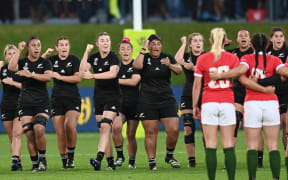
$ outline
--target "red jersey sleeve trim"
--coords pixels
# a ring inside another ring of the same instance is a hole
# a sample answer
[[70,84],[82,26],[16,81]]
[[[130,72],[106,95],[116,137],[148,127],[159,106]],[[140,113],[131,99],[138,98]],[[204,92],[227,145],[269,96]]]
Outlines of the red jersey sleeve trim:
[[202,74],[194,73],[194,76],[197,77],[201,77],[202,79],[203,75]]
[[249,64],[245,62],[241,62],[239,63],[245,65],[249,70]]
[[284,64],[281,64],[276,67],[276,71],[280,70],[278,69],[284,66]]

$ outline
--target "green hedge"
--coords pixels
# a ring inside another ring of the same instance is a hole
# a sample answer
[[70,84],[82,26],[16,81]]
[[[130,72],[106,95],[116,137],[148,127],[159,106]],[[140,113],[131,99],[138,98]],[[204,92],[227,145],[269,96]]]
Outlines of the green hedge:
[[[36,36],[41,39],[43,48],[42,53],[49,47],[54,47],[56,38],[60,36],[67,36],[70,40],[71,46],[71,52],[76,55],[81,59],[87,43],[95,44],[95,37],[97,33],[104,31],[108,32],[110,34],[112,41],[112,50],[116,52],[118,44],[122,38],[124,29],[134,27],[131,25],[88,25],[25,25],[1,26],[0,31],[0,35],[1,39],[0,46],[3,50],[6,43],[16,44],[20,41],[24,40],[25,41],[31,36]],[[272,27],[280,26],[286,29],[288,28],[287,24],[235,24],[202,23],[193,24],[179,24],[162,23],[158,24],[145,24],[143,28],[155,29],[158,34],[163,38],[163,52],[175,55],[180,45],[180,36],[187,35],[193,32],[199,32],[203,34],[205,39],[205,50],[209,51],[210,46],[209,43],[209,38],[210,30],[215,27],[224,27],[228,35],[229,39],[234,40],[230,46],[231,48],[236,46],[235,40],[237,31],[240,29],[248,29],[252,34],[258,32],[263,32],[269,35]],[[172,80],[172,84],[176,85],[180,85],[184,83],[184,74],[177,76],[173,76]],[[83,80],[80,84],[80,86],[93,86],[93,81]]]

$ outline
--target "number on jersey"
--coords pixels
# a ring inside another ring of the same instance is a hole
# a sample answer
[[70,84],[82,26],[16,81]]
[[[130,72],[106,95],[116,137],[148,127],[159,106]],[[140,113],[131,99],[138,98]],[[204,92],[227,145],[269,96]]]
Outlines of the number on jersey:
[[[230,84],[230,80],[211,80],[208,84],[209,87],[212,88],[228,88]],[[209,68],[209,72],[216,72],[221,73],[230,71],[229,70],[229,66],[221,66],[217,67]]]
[[263,71],[264,70],[261,70],[257,68],[255,69],[254,67],[251,72],[253,73],[250,73],[259,79],[264,79],[266,77]]

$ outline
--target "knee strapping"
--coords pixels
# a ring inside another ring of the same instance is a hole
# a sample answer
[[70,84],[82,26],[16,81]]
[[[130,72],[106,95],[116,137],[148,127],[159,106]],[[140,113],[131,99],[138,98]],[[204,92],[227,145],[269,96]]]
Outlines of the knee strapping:
[[240,127],[241,123],[239,122],[243,121],[243,115],[240,111],[236,111],[236,124],[234,133],[234,137],[237,137],[238,135],[238,131]]
[[36,124],[40,124],[44,126],[45,128],[46,126],[46,125],[48,121],[48,119],[44,116],[40,115],[35,117],[34,126]]
[[243,115],[240,111],[236,111],[236,118],[237,122],[243,121]]
[[108,118],[104,118],[99,122],[99,126],[101,129],[101,124],[104,123],[106,123],[110,125],[111,126],[112,126],[112,122],[114,122],[110,119]]
[[183,114],[183,119],[184,127],[187,126],[189,126],[192,130],[192,132],[193,134],[196,128],[195,127],[195,121],[194,121],[192,113],[187,113],[189,114]]
[[185,144],[194,144],[195,142],[195,135],[193,130],[192,134],[188,135],[189,136],[184,136],[184,140]]
[[23,130],[23,133],[27,133],[29,131],[33,131],[33,123],[29,122],[31,123],[27,123],[22,126]]

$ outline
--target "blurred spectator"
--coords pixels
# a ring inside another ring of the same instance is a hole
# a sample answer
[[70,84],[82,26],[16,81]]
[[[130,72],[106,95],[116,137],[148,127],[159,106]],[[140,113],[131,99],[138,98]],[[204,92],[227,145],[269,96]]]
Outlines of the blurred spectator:
[[68,17],[70,18],[74,18],[75,16],[75,11],[74,2],[73,4],[72,0],[54,0],[55,7],[56,13],[59,16],[57,17],[64,18]]
[[96,18],[96,23],[107,23],[108,19],[109,11],[109,1],[107,0],[95,0],[96,17],[97,19]]
[[133,7],[132,0],[119,0],[119,6],[122,19],[125,23],[125,21],[128,22],[132,22],[132,11]]
[[43,23],[42,5],[42,4],[44,0],[28,0],[29,3],[30,15],[32,19],[32,23],[35,24]]
[[184,1],[184,7],[188,7],[187,6],[191,7],[192,13],[192,19],[195,20],[200,20],[201,18],[201,16],[203,8],[203,0],[188,0]]
[[274,0],[273,3],[273,19],[285,19],[283,18],[287,17],[288,13],[287,14],[288,7],[287,9],[288,0]]
[[183,8],[184,10],[183,4],[183,0],[166,0],[166,2],[168,10],[169,17],[176,18],[178,18],[182,16]]
[[[218,21],[222,20],[219,18],[223,15],[221,15],[222,9],[221,4],[217,5],[214,4],[216,3],[214,2],[219,3],[215,1],[219,1],[217,0],[203,0],[203,12],[202,12],[200,20],[203,21]],[[215,10],[216,12],[217,10],[218,15],[217,17]]]
[[224,0],[224,10],[223,15],[225,19],[235,19],[235,0]]
[[88,23],[92,14],[92,1],[94,0],[74,0],[75,5],[76,3],[77,14],[80,21],[80,23]]
[[111,16],[110,17],[109,22],[120,22],[121,20],[121,16],[118,4],[118,0],[109,0],[109,12]]
[[214,8],[216,16],[220,19],[222,19],[223,8],[224,4],[224,0],[214,0]]
[[5,24],[7,22],[11,24],[13,23],[14,19],[14,9],[13,4],[14,6],[14,1],[12,0],[3,0],[5,1],[1,1],[0,12],[0,18],[3,24]]
[[167,20],[168,18],[168,13],[166,5],[166,0],[148,0],[148,15],[149,15],[153,17],[158,17],[160,16],[163,20]]

